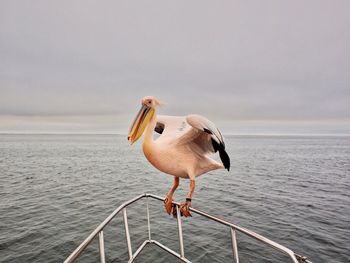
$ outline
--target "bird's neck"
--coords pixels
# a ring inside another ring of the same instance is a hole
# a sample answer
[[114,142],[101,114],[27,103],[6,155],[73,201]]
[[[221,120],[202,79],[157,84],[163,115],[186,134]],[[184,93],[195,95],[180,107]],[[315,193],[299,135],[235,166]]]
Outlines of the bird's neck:
[[145,134],[143,142],[144,146],[146,144],[152,144],[154,142],[153,138],[154,130],[156,126],[157,114],[156,110],[154,110],[154,113],[152,117],[145,130]]

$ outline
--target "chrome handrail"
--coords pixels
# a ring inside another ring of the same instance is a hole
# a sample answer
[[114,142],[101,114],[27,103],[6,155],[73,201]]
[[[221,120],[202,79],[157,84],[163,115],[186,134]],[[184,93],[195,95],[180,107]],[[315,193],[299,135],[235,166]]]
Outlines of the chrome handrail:
[[[93,240],[98,234],[99,242],[100,263],[105,263],[105,255],[103,230],[109,223],[122,210],[126,237],[127,246],[129,258],[129,263],[132,263],[142,250],[147,244],[155,244],[184,262],[190,263],[192,262],[185,257],[183,241],[181,216],[177,216],[177,225],[178,229],[180,253],[176,252],[157,241],[151,239],[149,208],[148,202],[150,197],[157,200],[163,201],[166,199],[156,195],[150,194],[142,194],[124,203],[117,208],[81,243],[69,256],[63,263],[70,263],[74,262]],[[229,222],[194,208],[190,207],[190,211],[224,225],[230,227],[231,234],[233,258],[235,263],[239,263],[239,259],[236,234],[237,231],[264,243],[281,252],[288,256],[295,263],[312,263],[305,257],[303,257],[295,253],[291,250],[275,242],[252,231]],[[147,198],[147,215],[148,237],[133,254],[132,251],[127,215],[126,207],[134,203],[143,198]],[[179,209],[180,204],[176,202],[173,202],[177,211],[177,215],[181,215]]]

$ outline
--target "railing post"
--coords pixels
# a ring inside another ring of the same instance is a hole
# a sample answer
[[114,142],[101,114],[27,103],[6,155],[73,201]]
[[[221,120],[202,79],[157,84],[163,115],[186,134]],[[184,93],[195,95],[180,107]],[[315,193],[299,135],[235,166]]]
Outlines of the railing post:
[[231,234],[232,244],[232,248],[233,252],[234,260],[235,263],[239,263],[238,249],[237,245],[236,232],[234,228],[232,226],[231,229]]
[[102,229],[99,233],[99,247],[100,259],[100,263],[105,263],[105,256],[104,241],[104,237]]
[[128,224],[127,217],[126,208],[124,208],[123,211],[123,215],[125,230],[127,245],[129,257],[129,259],[132,259],[132,253],[131,242],[130,237]]
[[149,197],[146,197],[146,204],[147,214],[148,230],[148,238],[150,242],[151,239],[151,233],[150,222],[149,207]]
[[178,226],[179,243],[180,247],[180,253],[181,257],[184,257],[184,249],[183,238],[182,231],[181,216],[180,212],[179,207],[178,205],[175,205],[176,209],[177,222]]

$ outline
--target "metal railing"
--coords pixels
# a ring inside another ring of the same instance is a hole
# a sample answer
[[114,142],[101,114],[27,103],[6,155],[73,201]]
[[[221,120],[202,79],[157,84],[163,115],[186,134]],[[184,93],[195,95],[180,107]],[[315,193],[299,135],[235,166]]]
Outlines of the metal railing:
[[[101,223],[70,255],[63,263],[70,263],[75,261],[94,239],[98,235],[100,262],[105,263],[104,235],[103,232],[104,228],[108,225],[111,220],[122,211],[125,231],[126,240],[129,258],[128,262],[132,263],[142,250],[147,244],[154,244],[158,246],[179,259],[183,262],[191,263],[191,261],[185,257],[182,230],[181,216],[177,216],[177,226],[179,241],[180,252],[178,253],[157,241],[152,239],[151,238],[150,218],[149,211],[149,198],[155,199],[160,201],[164,201],[164,198],[151,194],[142,194],[124,203],[120,206]],[[295,253],[291,250],[271,240],[245,228],[241,227],[229,222],[194,208],[190,207],[190,211],[221,224],[230,228],[232,245],[233,258],[235,263],[239,263],[239,258],[236,234],[237,231],[268,245],[274,249],[281,252],[286,255],[295,263],[312,263],[305,257],[303,257]],[[129,230],[128,220],[126,207],[144,198],[146,199],[148,234],[148,239],[143,242],[136,250],[134,254],[131,246],[131,242]],[[177,215],[180,215],[179,207],[180,203],[173,202],[176,209]]]

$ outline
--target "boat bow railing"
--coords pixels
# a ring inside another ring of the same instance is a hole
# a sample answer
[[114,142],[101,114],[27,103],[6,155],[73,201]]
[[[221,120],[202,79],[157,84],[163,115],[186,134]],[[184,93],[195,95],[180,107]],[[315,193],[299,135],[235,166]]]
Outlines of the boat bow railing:
[[[176,252],[163,244],[151,238],[151,233],[149,209],[149,199],[153,199],[161,201],[164,201],[164,198],[151,194],[142,194],[124,203],[114,211],[76,248],[64,262],[65,263],[73,263],[79,256],[98,235],[100,262],[105,263],[104,235],[103,232],[104,228],[108,225],[115,216],[116,216],[122,211],[125,230],[125,234],[129,258],[128,262],[132,263],[147,244],[154,244],[176,257],[184,262],[191,263],[191,261],[185,257],[184,244],[183,240],[181,216],[177,216],[177,226],[180,252]],[[226,226],[230,229],[232,245],[233,259],[235,263],[239,263],[239,257],[236,233],[239,232],[270,246],[274,249],[281,252],[290,258],[293,263],[311,263],[308,259],[295,253],[290,249],[252,231],[234,224],[222,219],[191,207],[189,211]],[[126,207],[144,198],[146,198],[148,233],[148,237],[134,252],[132,251]],[[177,213],[175,214],[180,215],[179,207],[180,203],[173,202]]]

